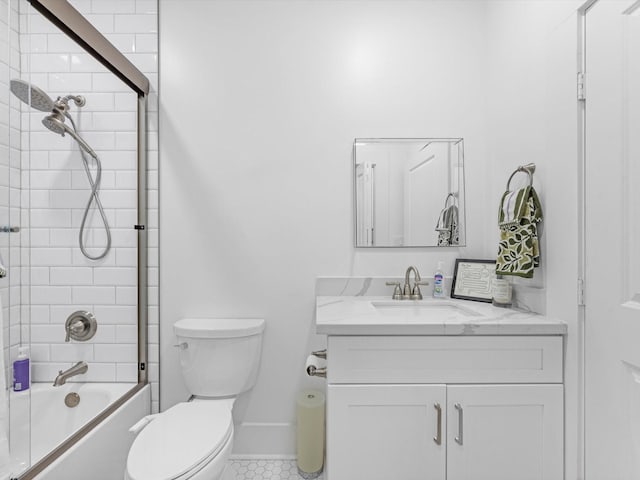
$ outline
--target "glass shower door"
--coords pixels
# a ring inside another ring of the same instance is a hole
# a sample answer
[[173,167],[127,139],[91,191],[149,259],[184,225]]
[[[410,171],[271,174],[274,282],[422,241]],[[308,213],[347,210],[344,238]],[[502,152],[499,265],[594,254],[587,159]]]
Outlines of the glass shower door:
[[[6,114],[10,127],[7,169],[0,159],[0,216],[5,209],[11,217],[0,225],[19,225],[20,233],[0,234],[0,253],[5,254],[5,242],[10,242],[11,273],[9,282],[0,279],[0,298],[7,301],[10,330],[4,341],[7,379],[20,347],[28,349],[31,369],[31,385],[25,392],[10,392],[11,472],[15,477],[36,464],[38,469],[61,444],[79,436],[119,400],[139,384],[138,322],[139,274],[139,126],[140,104],[138,94],[32,7],[26,0],[12,0],[8,29],[9,63],[0,73],[8,106]],[[70,2],[84,14],[91,13],[95,2]],[[100,10],[105,19],[109,19],[109,1],[104,1]],[[3,206],[5,182],[10,182],[7,206]]]

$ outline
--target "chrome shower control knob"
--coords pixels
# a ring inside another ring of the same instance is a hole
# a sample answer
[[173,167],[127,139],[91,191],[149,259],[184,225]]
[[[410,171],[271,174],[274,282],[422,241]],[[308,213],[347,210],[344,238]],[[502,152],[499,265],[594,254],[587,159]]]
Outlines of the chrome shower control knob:
[[65,323],[65,329],[66,333],[65,342],[69,342],[71,338],[76,341],[87,341],[93,337],[97,330],[97,321],[94,315],[88,311],[76,311],[68,317]]

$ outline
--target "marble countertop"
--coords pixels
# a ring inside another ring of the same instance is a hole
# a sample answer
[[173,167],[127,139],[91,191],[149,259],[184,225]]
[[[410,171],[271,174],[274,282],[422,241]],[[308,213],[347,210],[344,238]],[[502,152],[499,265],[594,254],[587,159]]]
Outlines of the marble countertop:
[[542,315],[513,309],[495,307],[489,303],[477,302],[454,299],[427,299],[419,301],[405,300],[391,300],[389,296],[382,297],[368,296],[317,296],[316,301],[316,333],[330,335],[566,335],[568,326],[562,321]]

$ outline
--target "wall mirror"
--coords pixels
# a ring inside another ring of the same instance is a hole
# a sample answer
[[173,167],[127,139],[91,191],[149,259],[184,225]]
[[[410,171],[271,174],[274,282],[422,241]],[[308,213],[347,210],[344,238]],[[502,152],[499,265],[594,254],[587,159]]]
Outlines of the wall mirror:
[[366,139],[355,139],[353,148],[355,189],[355,247],[404,247],[465,246],[464,150],[462,138],[389,138]]

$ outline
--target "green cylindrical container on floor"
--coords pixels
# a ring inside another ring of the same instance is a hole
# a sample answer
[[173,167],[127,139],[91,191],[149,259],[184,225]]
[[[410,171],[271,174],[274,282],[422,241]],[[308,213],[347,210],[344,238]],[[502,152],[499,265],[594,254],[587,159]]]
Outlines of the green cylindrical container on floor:
[[299,392],[296,400],[297,410],[297,463],[299,474],[304,478],[310,479],[316,477],[322,472],[324,463],[325,425],[325,396],[322,391],[306,389]]

